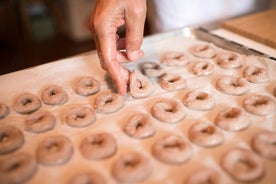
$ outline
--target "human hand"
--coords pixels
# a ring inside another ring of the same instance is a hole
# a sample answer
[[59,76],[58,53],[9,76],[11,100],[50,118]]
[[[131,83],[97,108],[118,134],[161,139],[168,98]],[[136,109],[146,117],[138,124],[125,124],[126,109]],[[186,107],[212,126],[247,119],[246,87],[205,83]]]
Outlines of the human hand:
[[[99,58],[102,68],[106,70],[110,75],[117,87],[118,93],[125,95],[127,91],[127,85],[129,81],[129,71],[120,65],[121,62],[126,62],[138,60],[139,58],[143,57],[144,53],[140,48],[142,44],[144,27],[144,24],[146,16],[146,0],[96,0],[95,8],[90,20],[90,29],[92,33],[95,40]],[[118,27],[125,25],[126,31],[125,38],[120,38],[117,34]]]

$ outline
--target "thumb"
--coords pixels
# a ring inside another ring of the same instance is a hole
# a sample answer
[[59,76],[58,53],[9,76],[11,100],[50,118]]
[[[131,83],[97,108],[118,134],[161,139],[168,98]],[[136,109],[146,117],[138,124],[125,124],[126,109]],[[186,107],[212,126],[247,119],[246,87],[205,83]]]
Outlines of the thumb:
[[130,60],[137,60],[142,57],[143,57],[144,54],[142,50],[141,51],[141,47],[143,40],[144,26],[146,15],[146,4],[142,1],[135,1],[135,2],[132,8],[128,7],[126,10],[126,37],[125,44],[126,48],[127,56]]

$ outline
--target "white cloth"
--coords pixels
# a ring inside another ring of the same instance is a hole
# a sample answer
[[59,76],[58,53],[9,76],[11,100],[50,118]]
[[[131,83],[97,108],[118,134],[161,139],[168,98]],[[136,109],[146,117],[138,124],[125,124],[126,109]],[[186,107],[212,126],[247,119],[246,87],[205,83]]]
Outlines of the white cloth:
[[150,25],[151,32],[162,32],[187,26],[203,25],[204,24],[211,23],[227,19],[236,16],[240,15],[261,9],[267,6],[269,0],[148,0],[148,21]]

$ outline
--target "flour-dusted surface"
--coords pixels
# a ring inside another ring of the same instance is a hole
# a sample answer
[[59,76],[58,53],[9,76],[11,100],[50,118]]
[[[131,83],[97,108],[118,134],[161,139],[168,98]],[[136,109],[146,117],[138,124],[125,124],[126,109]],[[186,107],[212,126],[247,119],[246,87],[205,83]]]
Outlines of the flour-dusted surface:
[[[189,47],[202,41],[194,39],[192,35],[188,36],[181,32],[176,32],[176,34],[155,36],[146,38],[143,47],[145,55],[140,61],[124,65],[130,70],[137,69],[141,71],[140,64],[148,61],[159,62],[164,52],[175,51],[185,52],[188,56],[191,63],[184,66],[172,67],[164,66],[167,72],[180,74],[187,82],[187,88],[178,91],[168,92],[160,87],[157,78],[150,78],[155,87],[153,94],[147,98],[141,99],[135,99],[129,96],[125,97],[125,106],[113,114],[97,114],[97,120],[89,126],[81,128],[71,127],[61,121],[61,114],[64,108],[71,104],[81,105],[92,108],[95,95],[88,97],[77,95],[74,90],[74,86],[77,79],[82,76],[92,76],[101,83],[101,92],[110,88],[110,82],[106,76],[106,72],[100,68],[96,52],[91,52],[78,56],[20,71],[0,76],[0,102],[9,106],[11,114],[0,120],[0,126],[10,124],[20,128],[24,134],[25,142],[23,146],[15,152],[28,152],[34,156],[39,143],[46,137],[53,135],[63,135],[69,138],[74,145],[74,152],[72,157],[66,164],[55,166],[45,166],[38,163],[38,170],[27,183],[39,183],[43,184],[58,183],[67,183],[74,174],[90,170],[95,170],[103,175],[108,183],[117,183],[111,173],[113,164],[121,154],[131,151],[137,151],[148,157],[153,169],[150,177],[142,183],[154,183],[183,183],[189,175],[199,168],[206,167],[212,168],[222,176],[226,183],[238,183],[222,169],[220,164],[223,156],[231,148],[239,146],[252,150],[251,141],[254,135],[263,130],[268,130],[276,132],[276,112],[262,117],[247,113],[252,122],[249,128],[240,132],[232,132],[222,131],[225,138],[224,144],[211,148],[203,148],[192,143],[188,137],[188,129],[199,120],[206,121],[213,124],[216,114],[226,107],[233,106],[242,107],[242,101],[251,94],[260,94],[269,96],[276,100],[272,93],[276,83],[276,62],[267,59],[261,65],[267,67],[271,79],[269,83],[257,84],[249,83],[250,91],[241,96],[234,96],[223,94],[215,88],[216,80],[223,75],[230,75],[241,76],[246,66],[258,62],[252,58],[248,59],[244,56],[243,66],[238,69],[223,69],[218,66],[214,59],[204,59],[214,65],[214,71],[211,75],[198,77],[194,75],[191,68],[199,59],[190,54]],[[139,139],[131,138],[123,132],[122,128],[129,115],[137,111],[150,114],[152,105],[160,98],[171,98],[175,99],[183,104],[183,98],[186,93],[195,89],[204,90],[215,97],[216,107],[209,111],[198,111],[192,110],[183,105],[187,116],[179,122],[172,124],[160,122],[152,117],[156,132],[153,136],[145,139]],[[13,101],[16,96],[24,92],[29,92],[35,94],[41,99],[42,88],[51,84],[59,85],[67,92],[69,99],[64,105],[58,106],[42,105],[41,109],[46,109],[53,113],[57,119],[55,129],[39,134],[24,131],[24,120],[28,115],[17,114],[13,108]],[[151,147],[156,140],[167,134],[176,134],[185,138],[192,145],[192,156],[186,163],[178,165],[171,165],[163,163],[153,157]],[[83,157],[79,149],[81,141],[92,132],[110,132],[115,138],[118,145],[118,151],[108,159],[92,161]],[[276,167],[276,162],[261,157],[265,166],[265,174],[263,178],[253,183],[276,183],[275,171]],[[4,155],[0,155],[0,159],[9,157],[12,153]]]

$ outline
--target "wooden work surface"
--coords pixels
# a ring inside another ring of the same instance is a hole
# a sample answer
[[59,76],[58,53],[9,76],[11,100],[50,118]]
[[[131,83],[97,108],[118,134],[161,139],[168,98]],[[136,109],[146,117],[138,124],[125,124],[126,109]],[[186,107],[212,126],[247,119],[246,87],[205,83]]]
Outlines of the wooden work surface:
[[236,33],[254,40],[274,48],[276,48],[276,9],[271,9],[273,10],[270,10],[254,14],[253,14],[238,18],[229,20],[224,22],[223,25],[224,28]]

